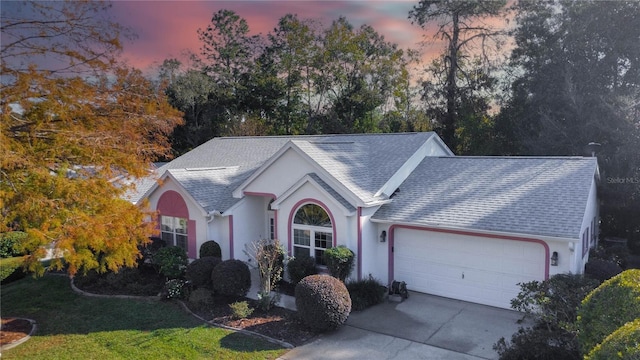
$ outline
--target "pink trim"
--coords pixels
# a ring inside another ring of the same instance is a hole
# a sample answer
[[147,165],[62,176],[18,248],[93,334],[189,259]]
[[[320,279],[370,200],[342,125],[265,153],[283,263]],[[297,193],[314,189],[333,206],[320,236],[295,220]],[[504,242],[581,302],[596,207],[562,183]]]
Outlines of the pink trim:
[[358,206],[357,211],[357,279],[361,281],[362,267],[362,227],[361,222],[362,208]]
[[329,216],[332,224],[332,229],[333,247],[337,246],[336,245],[336,226],[334,218],[331,212],[327,206],[322,202],[318,200],[310,198],[306,198],[299,201],[293,206],[289,216],[288,227],[288,250],[289,256],[292,256],[292,246],[293,242],[292,235],[292,229],[293,219],[298,209],[303,205],[310,203],[316,204],[325,210]]
[[277,197],[275,194],[271,193],[258,192],[254,192],[244,191],[243,193],[244,195],[253,196],[268,197],[274,199],[274,200],[278,198]]
[[549,273],[550,251],[547,243],[539,239],[523,237],[500,235],[484,234],[470,231],[450,230],[421,226],[399,225],[395,225],[390,226],[388,232],[388,263],[389,285],[394,279],[394,255],[393,250],[395,238],[394,237],[396,228],[400,228],[445,233],[461,235],[474,236],[497,239],[520,241],[537,243],[542,245],[545,251],[545,271],[544,278],[546,281],[549,277]]
[[233,215],[229,215],[229,234],[230,254],[230,259],[234,259],[234,241],[233,222]]
[[274,212],[274,233],[275,239],[278,239],[278,210],[273,210]]
[[162,194],[159,200],[157,206],[157,210],[163,215],[189,219],[189,212],[186,203],[182,197],[178,192],[172,190],[168,190]]
[[187,236],[188,242],[187,247],[188,257],[192,259],[197,259],[197,252],[196,229],[196,221],[192,220],[188,220],[187,227]]

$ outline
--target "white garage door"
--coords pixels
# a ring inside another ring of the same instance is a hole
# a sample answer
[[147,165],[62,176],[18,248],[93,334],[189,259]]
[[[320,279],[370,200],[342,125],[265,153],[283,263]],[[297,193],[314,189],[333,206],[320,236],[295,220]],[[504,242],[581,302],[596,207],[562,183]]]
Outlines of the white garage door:
[[408,289],[421,292],[504,308],[510,308],[510,300],[516,296],[520,289],[517,283],[535,280],[544,280],[545,270],[545,250],[542,244],[531,242],[488,238],[399,228],[395,230],[394,251],[394,278],[399,281],[406,281]]

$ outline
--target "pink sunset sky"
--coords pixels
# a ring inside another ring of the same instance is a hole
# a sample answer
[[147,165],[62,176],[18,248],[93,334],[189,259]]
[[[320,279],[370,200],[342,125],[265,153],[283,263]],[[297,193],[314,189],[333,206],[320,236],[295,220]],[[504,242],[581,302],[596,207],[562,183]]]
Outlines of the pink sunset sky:
[[185,49],[198,54],[201,46],[197,33],[198,28],[206,28],[215,12],[221,9],[233,10],[247,21],[252,34],[266,34],[275,28],[279,19],[288,13],[297,14],[300,19],[314,19],[324,25],[330,25],[331,21],[343,15],[356,28],[364,24],[370,25],[388,41],[398,44],[403,49],[411,48],[421,51],[426,59],[442,51],[441,46],[432,41],[431,34],[423,45],[425,31],[416,25],[412,25],[407,15],[417,1],[390,0],[384,1],[217,1],[123,1],[117,0],[112,2],[111,14],[119,23],[132,29],[137,35],[137,39],[125,44],[124,57],[131,65],[146,71],[151,71],[168,58],[180,58]]

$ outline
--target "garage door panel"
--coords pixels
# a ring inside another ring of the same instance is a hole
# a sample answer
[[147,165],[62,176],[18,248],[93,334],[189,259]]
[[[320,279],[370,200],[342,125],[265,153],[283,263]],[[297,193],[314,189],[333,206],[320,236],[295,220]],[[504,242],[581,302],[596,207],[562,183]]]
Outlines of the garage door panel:
[[396,280],[405,281],[410,290],[422,292],[495,306],[509,308],[511,299],[517,296],[519,289],[518,283],[544,279],[546,249],[538,243],[470,236],[400,228],[396,229],[394,247],[394,276]]

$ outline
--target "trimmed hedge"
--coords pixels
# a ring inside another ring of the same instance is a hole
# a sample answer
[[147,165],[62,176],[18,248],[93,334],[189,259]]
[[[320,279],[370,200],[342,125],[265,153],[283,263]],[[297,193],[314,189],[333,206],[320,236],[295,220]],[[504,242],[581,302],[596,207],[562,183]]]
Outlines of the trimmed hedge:
[[384,300],[385,293],[387,292],[387,288],[374,278],[369,275],[369,278],[356,281],[347,282],[346,286],[349,292],[352,304],[352,311],[359,311],[380,303]]
[[344,282],[353,270],[355,255],[351,250],[341,244],[340,246],[325,250],[324,255],[327,267],[331,275],[339,279]]
[[228,296],[235,296],[242,297],[247,294],[251,286],[251,275],[248,267],[243,261],[233,259],[223,261],[214,268],[211,275],[214,292],[221,295]]
[[4,284],[13,281],[23,278],[25,276],[25,272],[23,271],[22,267],[24,260],[22,257],[13,257],[9,258],[0,258],[0,282]]
[[627,360],[640,359],[640,317],[634,321],[627,323],[606,337],[604,341],[593,348],[585,358],[585,360],[598,360],[621,359]]
[[640,317],[640,269],[630,269],[606,281],[584,298],[578,312],[577,322],[578,334],[578,339],[582,353],[587,354],[597,345],[603,341],[607,336],[626,323]]
[[301,319],[309,328],[319,332],[335,329],[345,323],[351,311],[351,300],[347,289],[343,282],[331,276],[323,275],[312,275],[304,278],[296,285],[295,292],[295,299],[297,308],[297,312]]
[[200,258],[207,257],[216,257],[220,258],[222,257],[220,245],[215,241],[211,240],[204,242],[200,247],[199,252],[199,256]]
[[291,258],[290,258],[287,264],[287,269],[289,276],[291,284],[295,285],[301,281],[304,278],[311,275],[315,275],[317,272],[315,263],[315,259],[307,255],[303,255]]
[[190,281],[193,286],[197,288],[201,287],[211,289],[212,287],[212,280],[211,278],[213,270],[216,266],[222,262],[221,258],[208,256],[195,260],[186,266],[185,278]]
[[13,232],[0,233],[0,258],[8,258],[21,256],[26,254],[21,250],[22,243],[28,238],[27,233],[19,231],[11,231]]

